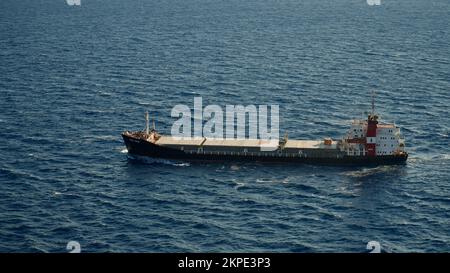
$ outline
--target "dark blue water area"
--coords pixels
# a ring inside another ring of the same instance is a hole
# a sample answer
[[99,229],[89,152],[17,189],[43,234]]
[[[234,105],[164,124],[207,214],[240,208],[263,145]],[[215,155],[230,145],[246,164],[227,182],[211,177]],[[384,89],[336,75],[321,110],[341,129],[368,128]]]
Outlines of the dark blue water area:
[[[382,0],[381,6],[368,6],[365,0],[245,1],[181,0],[155,1],[133,0],[81,0],[81,7],[68,6],[64,0],[1,0],[0,9],[0,252],[66,252],[67,241],[78,240],[84,252],[364,252],[368,241],[376,240],[387,252],[450,252],[450,137],[450,3],[446,0]],[[149,110],[160,132],[169,133],[173,120],[169,113],[176,104],[193,105],[194,96],[202,96],[204,104],[279,104],[281,117],[280,130],[289,132],[289,137],[302,139],[341,138],[353,118],[361,118],[370,107],[370,92],[377,90],[377,110],[385,121],[396,122],[405,136],[410,157],[406,166],[347,167],[241,164],[191,164],[130,159],[119,135],[123,130],[141,130],[144,126],[144,111]]]

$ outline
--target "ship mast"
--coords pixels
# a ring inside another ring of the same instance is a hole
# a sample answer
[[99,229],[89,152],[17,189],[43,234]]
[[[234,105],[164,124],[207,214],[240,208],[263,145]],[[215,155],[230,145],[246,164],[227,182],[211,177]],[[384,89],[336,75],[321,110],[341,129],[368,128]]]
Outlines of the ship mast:
[[149,134],[149,114],[147,110],[145,117],[146,119],[146,128],[145,130],[146,134]]
[[372,116],[376,115],[375,114],[375,93],[376,92],[372,91]]

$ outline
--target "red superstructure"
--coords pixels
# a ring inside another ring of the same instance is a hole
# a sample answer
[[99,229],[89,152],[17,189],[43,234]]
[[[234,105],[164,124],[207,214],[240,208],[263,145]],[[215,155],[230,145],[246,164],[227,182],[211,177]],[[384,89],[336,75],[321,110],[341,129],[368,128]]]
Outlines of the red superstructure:
[[368,116],[367,120],[354,120],[351,127],[343,141],[343,148],[349,156],[356,156],[375,157],[407,154],[404,150],[404,140],[400,133],[400,128],[391,123],[379,123],[379,117],[375,113],[375,106],[374,99],[372,96],[372,111]]

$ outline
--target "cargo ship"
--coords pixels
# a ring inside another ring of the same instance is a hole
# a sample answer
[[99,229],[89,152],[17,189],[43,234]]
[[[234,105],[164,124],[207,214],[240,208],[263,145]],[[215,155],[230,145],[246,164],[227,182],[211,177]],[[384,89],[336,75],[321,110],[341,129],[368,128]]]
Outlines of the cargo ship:
[[334,165],[389,165],[406,163],[409,154],[405,151],[405,141],[400,132],[400,128],[392,123],[385,123],[379,122],[379,117],[374,112],[374,106],[372,101],[372,111],[365,120],[353,120],[349,130],[341,139],[335,140],[328,138],[320,140],[298,140],[288,139],[287,135],[280,139],[275,147],[269,151],[260,148],[264,146],[264,140],[256,139],[208,139],[204,137],[180,138],[163,135],[157,132],[153,122],[153,129],[149,128],[148,112],[146,118],[146,126],[145,131],[124,131],[122,136],[129,154],[140,156],[151,157],[156,159],[171,160],[186,162],[193,161],[236,161],[282,163],[296,163]]

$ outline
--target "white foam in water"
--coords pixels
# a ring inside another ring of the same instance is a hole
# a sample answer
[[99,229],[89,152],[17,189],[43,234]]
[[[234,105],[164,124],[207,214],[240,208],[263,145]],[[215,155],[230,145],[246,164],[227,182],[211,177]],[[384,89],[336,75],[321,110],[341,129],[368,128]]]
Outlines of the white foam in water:
[[180,166],[181,167],[190,166],[190,164],[186,162],[182,163],[173,163],[174,166]]
[[128,157],[133,160],[137,160],[143,163],[148,164],[162,164],[180,167],[185,167],[190,166],[190,164],[186,162],[182,162],[164,159],[148,157],[144,156],[132,155],[128,154]]
[[290,177],[287,177],[281,181],[283,182],[281,183],[285,184],[289,183],[290,179]]
[[245,186],[245,183],[239,182],[235,182],[236,184],[234,187],[235,191],[236,190],[240,188]]
[[100,95],[107,96],[111,96],[112,94],[112,93],[104,91],[99,91]]
[[232,165],[230,168],[231,170],[236,171],[240,169],[241,168],[237,165]]
[[280,183],[284,184],[289,183],[289,182],[291,179],[290,177],[287,177],[283,178],[257,178],[256,181],[258,183]]
[[364,177],[374,175],[380,173],[388,172],[396,168],[395,166],[377,166],[379,167],[369,168],[364,168],[361,170],[346,172],[345,171],[344,175],[352,177]]

